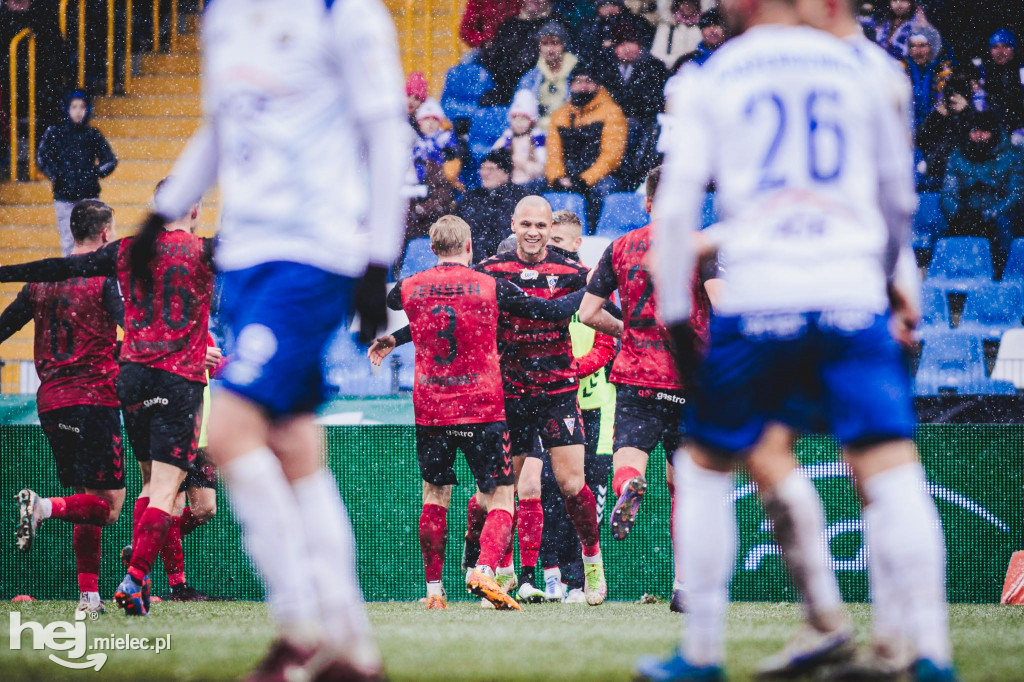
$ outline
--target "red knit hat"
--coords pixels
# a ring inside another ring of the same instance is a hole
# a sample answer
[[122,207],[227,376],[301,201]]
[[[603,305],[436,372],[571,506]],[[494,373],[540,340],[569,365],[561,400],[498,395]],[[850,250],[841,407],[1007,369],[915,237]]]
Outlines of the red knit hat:
[[422,72],[416,71],[409,74],[405,86],[405,91],[407,95],[416,97],[417,99],[426,100],[428,96],[428,85],[425,76]]

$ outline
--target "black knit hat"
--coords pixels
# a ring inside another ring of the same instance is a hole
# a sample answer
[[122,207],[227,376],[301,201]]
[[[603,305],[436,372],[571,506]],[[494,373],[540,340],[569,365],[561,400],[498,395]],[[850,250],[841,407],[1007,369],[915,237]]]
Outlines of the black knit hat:
[[579,60],[570,73],[569,81],[570,85],[576,77],[583,76],[589,77],[593,81],[598,82],[598,71],[585,61]]
[[511,153],[508,149],[502,148],[493,150],[482,159],[482,162],[490,162],[495,164],[507,174],[511,174],[513,170],[513,163]]
[[724,19],[721,13],[718,9],[713,8],[706,11],[701,14],[698,23],[698,27],[702,29],[714,26],[724,26]]

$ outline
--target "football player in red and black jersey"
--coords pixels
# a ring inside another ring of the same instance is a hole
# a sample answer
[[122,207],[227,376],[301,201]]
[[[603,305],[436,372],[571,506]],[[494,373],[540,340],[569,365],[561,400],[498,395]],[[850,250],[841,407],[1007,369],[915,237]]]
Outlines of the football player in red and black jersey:
[[[579,367],[572,352],[568,321],[545,322],[503,314],[499,325],[502,347],[502,371],[508,420],[518,484],[535,479],[536,490],[519,489],[519,531],[521,542],[539,551],[542,533],[543,515],[540,493],[541,451],[535,446],[538,439],[551,456],[553,470],[568,511],[583,548],[586,597],[590,605],[602,604],[607,592],[600,549],[596,500],[585,480],[583,422],[577,399]],[[512,219],[512,229],[518,245],[515,251],[490,257],[478,264],[476,268],[498,279],[509,280],[531,295],[552,300],[586,288],[587,268],[547,247],[552,221],[551,206],[540,196],[528,196],[518,203]],[[536,475],[524,475],[524,469],[536,469]],[[521,576],[534,585],[534,575]]]
[[[37,411],[52,451],[61,485],[73,488],[75,494],[64,497],[43,498],[28,489],[18,492],[19,519],[16,529],[16,546],[23,551],[28,551],[43,520],[54,517],[74,524],[73,543],[81,599],[76,610],[101,613],[105,610],[97,589],[101,557],[101,528],[116,522],[125,498],[125,488],[120,411],[115,385],[118,368],[115,357],[118,325],[123,324],[124,310],[116,280],[110,277],[73,277],[60,282],[27,284],[0,317],[0,343],[34,319],[34,360],[41,383],[37,393]],[[88,199],[77,203],[72,210],[70,226],[74,242],[73,256],[89,253],[117,238],[112,208],[96,200]]]
[[480,540],[481,550],[474,569],[467,574],[467,589],[500,609],[521,609],[497,582],[494,572],[511,539],[514,493],[510,435],[505,423],[505,406],[498,352],[498,316],[508,314],[539,320],[559,320],[571,317],[583,293],[551,301],[529,296],[512,283],[472,270],[471,228],[457,216],[443,216],[430,229],[431,248],[439,257],[438,265],[397,283],[388,296],[388,306],[407,313],[410,325],[392,336],[379,338],[368,352],[372,362],[377,366],[395,345],[412,340],[416,348],[414,398],[417,438],[417,455],[423,482],[423,508],[418,526],[428,591],[427,609],[447,609],[447,603],[441,580],[447,533],[446,517],[451,497],[451,487],[458,483],[453,467],[457,449],[461,449],[476,480],[478,502],[487,511]]
[[186,224],[171,224],[155,232],[151,260],[134,270],[131,255],[133,238],[120,239],[87,254],[0,267],[0,281],[60,281],[73,277],[116,276],[124,299],[125,319],[117,393],[124,411],[126,429],[136,457],[142,464],[144,485],[136,510],[132,557],[128,572],[115,593],[115,599],[128,615],[145,615],[149,608],[149,574],[154,558],[164,544],[178,490],[195,458],[204,385],[209,313],[213,284],[212,240],[192,235]]
[[[617,386],[612,487],[617,500],[611,514],[612,537],[622,540],[630,533],[647,486],[645,475],[650,454],[661,441],[668,459],[666,475],[671,500],[674,495],[671,459],[679,445],[683,406],[686,402],[683,384],[677,375],[671,338],[665,326],[657,317],[655,284],[646,264],[651,245],[651,224],[623,235],[607,247],[589,283],[580,311],[580,320],[600,331],[614,331],[617,321],[601,310],[607,299],[618,289],[623,314],[621,349],[614,361],[610,379]],[[691,322],[698,335],[706,335],[710,304],[702,286],[696,286]],[[649,212],[658,184],[661,168],[655,168],[647,175],[646,201]],[[679,592],[682,587],[677,580],[673,593]],[[680,599],[675,593],[673,605]]]

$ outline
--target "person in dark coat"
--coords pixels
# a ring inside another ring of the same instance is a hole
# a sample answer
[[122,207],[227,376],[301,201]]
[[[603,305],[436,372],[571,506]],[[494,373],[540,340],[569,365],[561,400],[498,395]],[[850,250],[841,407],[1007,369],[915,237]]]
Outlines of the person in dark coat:
[[941,190],[945,176],[948,161],[952,153],[966,136],[972,110],[970,106],[973,91],[971,83],[965,76],[952,76],[946,84],[940,101],[916,132],[916,146],[921,151],[925,165],[918,186],[919,191],[935,192]]
[[677,61],[672,70],[673,74],[677,73],[682,66],[691,62],[699,66],[704,64],[725,41],[727,37],[724,18],[718,9],[710,9],[701,14],[698,24],[702,34],[702,40],[694,51],[683,56]]
[[513,164],[509,149],[497,149],[485,156],[480,166],[481,187],[465,193],[458,202],[455,213],[470,225],[473,244],[473,256],[475,262],[496,254],[498,245],[510,233],[511,219],[517,202],[528,194],[522,186],[510,182]]
[[69,256],[75,244],[70,229],[70,217],[73,206],[79,201],[85,199],[98,199],[100,192],[99,179],[109,176],[117,167],[117,159],[108,142],[99,130],[89,125],[91,110],[91,101],[88,95],[81,91],[74,91],[67,96],[65,108],[66,118],[62,123],[48,127],[40,142],[37,155],[39,169],[52,183],[56,217],[63,256]]
[[987,95],[988,106],[996,115],[1004,132],[1011,132],[1024,127],[1024,86],[1021,82],[1021,74],[1022,62],[1017,55],[1017,37],[1008,29],[1000,29],[993,34],[989,41],[989,53],[983,65],[984,88]]
[[651,124],[664,108],[664,89],[668,74],[662,62],[654,58],[641,47],[641,36],[631,21],[622,21],[612,28],[613,50],[598,66],[598,78],[632,124],[634,120]]
[[479,103],[480,107],[508,106],[521,78],[536,65],[539,53],[538,35],[542,27],[553,18],[551,0],[523,0],[520,13],[503,21],[498,28],[495,37],[481,50],[479,61],[490,74],[495,86],[483,94]]
[[614,46],[612,28],[620,22],[630,23],[638,32],[641,47],[649,49],[653,40],[653,28],[649,22],[628,10],[623,0],[595,0],[594,4],[596,11],[596,15],[586,19],[581,23],[574,46],[574,52],[582,62],[594,63],[606,57]]

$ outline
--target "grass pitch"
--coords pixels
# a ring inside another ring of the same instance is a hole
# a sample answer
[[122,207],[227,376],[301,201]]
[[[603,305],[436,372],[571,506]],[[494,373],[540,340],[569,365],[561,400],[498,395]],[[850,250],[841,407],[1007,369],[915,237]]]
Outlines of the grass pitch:
[[[419,603],[376,603],[369,606],[375,632],[384,655],[390,680],[461,680],[630,680],[635,659],[644,654],[664,655],[676,644],[682,621],[663,604],[648,605],[611,603],[595,608],[579,605],[530,605],[521,613],[484,611],[475,603],[457,602],[446,612],[426,612]],[[23,635],[21,650],[11,650],[6,633],[0,632],[0,680],[225,680],[238,678],[260,659],[274,632],[264,604],[238,603],[158,604],[147,619],[129,619],[115,609],[87,625],[89,639],[108,636],[161,637],[171,634],[170,649],[159,654],[149,651],[108,651],[108,660],[100,672],[65,669],[47,659],[48,651],[31,650],[31,635]],[[953,605],[950,612],[957,663],[966,682],[1024,680],[1024,607],[987,605]],[[802,617],[797,604],[732,604],[728,630],[728,671],[732,680],[748,680],[757,660],[782,646]],[[22,623],[32,620],[42,623],[73,620],[74,601],[0,605],[0,619],[9,623],[9,612],[20,611]],[[870,624],[867,605],[848,607],[863,638]]]

